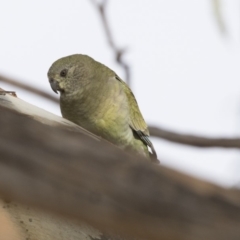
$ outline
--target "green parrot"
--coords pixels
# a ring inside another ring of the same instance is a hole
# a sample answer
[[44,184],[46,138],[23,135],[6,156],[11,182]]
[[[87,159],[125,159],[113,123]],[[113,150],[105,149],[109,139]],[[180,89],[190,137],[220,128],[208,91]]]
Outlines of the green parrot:
[[60,104],[61,112],[63,117],[100,136],[118,146],[124,149],[133,151],[146,157],[152,161],[158,162],[156,152],[149,138],[149,133],[147,125],[144,120],[134,96],[132,92],[125,82],[121,80],[117,74],[106,66],[96,61],[92,58],[86,55],[76,54],[59,59],[53,63],[48,72],[48,78],[52,89],[55,93],[60,92]]

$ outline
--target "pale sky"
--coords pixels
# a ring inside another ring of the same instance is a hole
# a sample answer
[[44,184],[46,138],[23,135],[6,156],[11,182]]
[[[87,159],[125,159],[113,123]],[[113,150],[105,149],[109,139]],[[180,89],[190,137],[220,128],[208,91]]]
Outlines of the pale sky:
[[[240,137],[240,74],[239,70],[240,52],[240,4],[238,0],[222,0],[223,6],[223,15],[227,29],[227,33],[224,37],[219,30],[214,18],[211,0],[170,0],[166,1],[154,0],[150,1],[144,0],[111,0],[108,5],[107,12],[114,38],[119,47],[127,48],[125,58],[131,68],[132,82],[131,86],[139,104],[141,110],[147,122],[159,126],[175,131],[213,137]],[[49,67],[57,59],[64,56],[77,53],[83,53],[89,55],[113,69],[124,79],[124,74],[121,68],[115,64],[113,53],[107,43],[98,14],[89,0],[54,0],[50,1],[11,0],[1,3],[0,26],[1,33],[0,56],[0,73],[20,79],[24,82],[53,94],[46,75]],[[240,151],[235,149],[229,150],[216,148],[212,149],[200,149],[171,143],[166,141],[152,139],[162,164],[214,182],[226,186],[232,186],[240,182]],[[59,106],[22,90],[0,83],[0,87],[10,90],[16,90],[18,97],[30,103],[56,114],[60,115]]]

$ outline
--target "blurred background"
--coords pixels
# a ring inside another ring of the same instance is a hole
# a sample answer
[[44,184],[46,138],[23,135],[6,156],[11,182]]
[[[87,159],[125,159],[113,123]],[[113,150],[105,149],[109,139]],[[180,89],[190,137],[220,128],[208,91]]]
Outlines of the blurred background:
[[[130,67],[130,85],[136,97],[144,117],[148,124],[168,129],[173,131],[209,137],[235,137],[240,136],[240,6],[239,0],[153,0],[149,1],[145,0],[110,0],[105,2],[105,15],[115,46],[124,52],[122,59]],[[126,72],[115,60],[115,53],[109,44],[98,6],[103,1],[79,0],[54,0],[50,1],[10,0],[1,2],[0,27],[0,75],[4,75],[54,95],[48,83],[47,72],[52,63],[60,57],[77,53],[87,54],[115,70],[122,79],[126,79]],[[240,151],[236,149],[206,148],[200,148],[172,143],[158,138],[153,138],[153,142],[163,165],[167,166],[200,178],[225,186],[232,187],[240,186]],[[19,98],[55,114],[61,115],[57,104],[21,89],[0,81],[0,87],[6,90],[15,91]]]

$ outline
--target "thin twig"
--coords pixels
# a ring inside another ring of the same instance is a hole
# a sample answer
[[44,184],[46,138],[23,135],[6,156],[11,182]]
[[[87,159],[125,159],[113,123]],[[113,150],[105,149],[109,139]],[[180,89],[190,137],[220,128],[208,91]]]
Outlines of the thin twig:
[[116,62],[124,69],[125,73],[125,79],[126,83],[130,86],[130,68],[128,64],[123,60],[123,54],[125,53],[125,49],[121,49],[118,47],[117,46],[113,39],[112,32],[111,32],[109,24],[106,13],[106,9],[108,1],[107,0],[103,0],[101,3],[97,3],[97,1],[95,0],[91,0],[91,1],[98,11],[100,15],[100,16],[103,26],[107,39],[109,45],[114,52]]
[[2,90],[0,87],[0,95],[10,94],[11,95],[15,97],[17,97],[16,92],[14,91],[8,91]]
[[219,28],[221,33],[224,35],[228,34],[227,33],[227,30],[225,22],[223,17],[222,6],[222,1],[220,0],[212,0],[211,3],[212,1],[213,12],[216,22]]
[[14,86],[25,90],[35,94],[41,97],[43,97],[56,103],[58,103],[59,102],[57,98],[49,94],[44,91],[38,89],[34,87],[32,87],[26,84],[20,82],[22,81],[18,80],[4,76],[5,75],[0,75],[0,82],[3,82]]
[[213,138],[198,136],[187,134],[182,134],[166,130],[163,129],[158,127],[150,126],[149,129],[151,136],[161,138],[165,140],[166,140],[177,143],[182,144],[198,147],[213,147],[232,148],[240,148],[240,138]]

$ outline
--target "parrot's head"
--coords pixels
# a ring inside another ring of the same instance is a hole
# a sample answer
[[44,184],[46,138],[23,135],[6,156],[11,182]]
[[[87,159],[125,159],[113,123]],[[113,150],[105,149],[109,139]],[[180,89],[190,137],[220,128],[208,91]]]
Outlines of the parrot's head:
[[86,86],[91,85],[92,80],[96,73],[96,69],[98,69],[98,64],[100,64],[93,59],[86,55],[76,54],[75,55],[71,55],[60,59],[54,62],[50,68],[48,72],[48,77],[52,90],[56,93],[59,91],[61,95],[73,94],[81,89],[83,91]]

